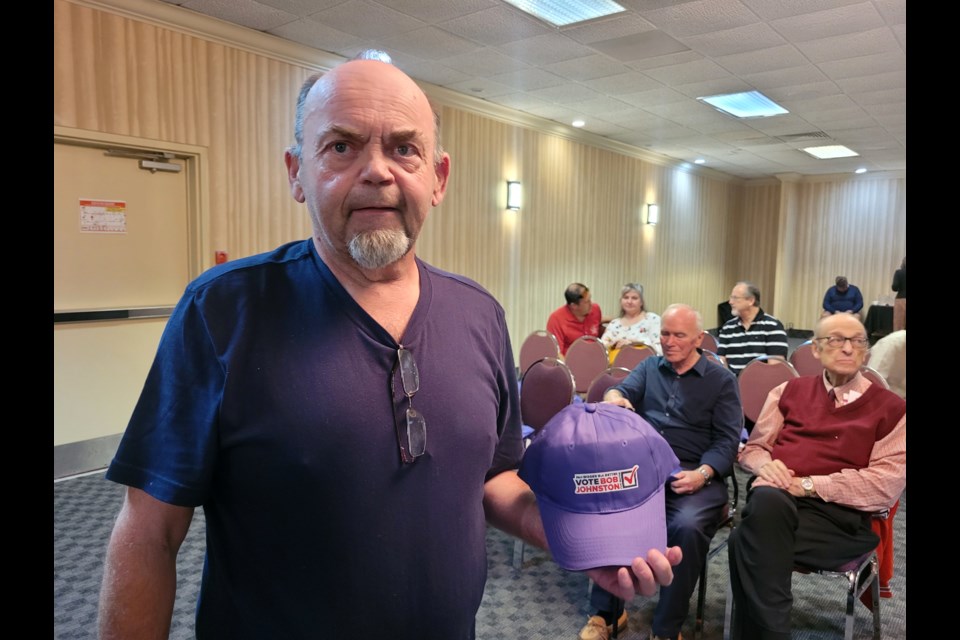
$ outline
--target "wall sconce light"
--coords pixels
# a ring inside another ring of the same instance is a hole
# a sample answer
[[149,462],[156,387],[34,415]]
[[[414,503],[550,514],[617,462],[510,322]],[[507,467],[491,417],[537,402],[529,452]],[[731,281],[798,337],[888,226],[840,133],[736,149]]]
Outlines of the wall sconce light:
[[650,203],[647,205],[646,220],[646,224],[651,225],[657,225],[659,218],[659,205]]
[[519,210],[521,206],[521,183],[518,181],[507,181],[507,209],[512,210]]

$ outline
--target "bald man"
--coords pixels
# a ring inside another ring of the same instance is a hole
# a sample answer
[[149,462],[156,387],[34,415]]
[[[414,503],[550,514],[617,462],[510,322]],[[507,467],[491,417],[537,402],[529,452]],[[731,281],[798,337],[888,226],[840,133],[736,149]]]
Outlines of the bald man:
[[892,392],[870,382],[860,373],[869,345],[864,325],[852,314],[837,314],[822,318],[815,327],[815,354],[824,366],[822,375],[798,377],[777,387],[769,395],[739,461],[742,467],[755,475],[740,524],[730,535],[729,554],[734,603],[733,637],[742,640],[786,640],[790,639],[791,580],[794,563],[830,570],[875,548],[880,540],[871,528],[870,513],[891,509],[905,488],[906,450],[906,402]]
[[[197,639],[388,637],[392,639],[471,639],[484,586],[486,521],[542,547],[546,542],[534,495],[515,473],[522,451],[517,383],[503,308],[474,281],[438,270],[415,257],[415,244],[429,211],[444,199],[451,161],[439,144],[439,122],[422,90],[398,68],[377,59],[357,59],[308,80],[298,96],[294,144],[284,155],[292,198],[308,207],[314,236],[210,270],[191,283],[169,321],[146,385],[106,477],[129,487],[108,548],[100,610],[100,638],[167,638],[175,592],[176,555],[198,505],[206,517],[207,553],[195,623]],[[596,582],[627,598],[670,583],[679,548],[634,559],[630,566],[589,571]],[[451,368],[448,354],[455,352],[469,359]]]
[[[689,603],[727,497],[725,478],[731,472],[739,444],[742,410],[736,378],[729,370],[703,356],[701,349],[703,330],[701,315],[687,304],[672,304],[662,314],[660,339],[663,355],[646,359],[621,383],[605,392],[604,401],[635,410],[665,438],[680,461],[681,469],[677,471],[665,497],[667,542],[682,549],[684,560],[675,570],[674,583],[661,589],[652,624],[652,640],[677,640],[688,613]],[[607,640],[616,626],[624,629],[628,621],[626,611],[614,621],[618,605],[614,596],[595,586],[590,602],[595,611],[579,634],[579,640]]]

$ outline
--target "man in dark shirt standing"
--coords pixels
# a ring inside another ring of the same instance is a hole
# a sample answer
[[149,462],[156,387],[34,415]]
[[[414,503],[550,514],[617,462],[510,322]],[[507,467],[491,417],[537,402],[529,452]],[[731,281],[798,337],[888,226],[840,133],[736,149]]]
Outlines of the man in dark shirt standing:
[[[703,357],[699,349],[703,332],[701,314],[687,305],[673,304],[662,313],[661,338],[663,356],[647,358],[622,383],[606,391],[604,401],[637,411],[646,420],[668,441],[681,463],[681,470],[676,472],[666,495],[668,545],[682,548],[684,560],[674,571],[674,580],[671,585],[662,587],[653,621],[653,638],[677,639],[687,613],[689,602],[727,497],[727,490],[723,478],[730,473],[738,449],[742,412],[736,377],[727,369]],[[616,601],[612,595],[595,586],[590,603],[597,611],[580,633],[581,640],[606,640],[611,632]],[[625,612],[616,622],[621,629],[627,624]]]

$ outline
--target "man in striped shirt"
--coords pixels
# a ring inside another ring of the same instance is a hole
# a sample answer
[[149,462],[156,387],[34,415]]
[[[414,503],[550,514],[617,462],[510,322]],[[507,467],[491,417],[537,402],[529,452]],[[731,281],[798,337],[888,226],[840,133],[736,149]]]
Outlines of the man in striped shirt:
[[788,339],[782,323],[771,315],[765,313],[760,306],[760,291],[757,286],[749,282],[740,281],[734,287],[728,300],[734,317],[727,321],[720,329],[718,339],[718,354],[725,357],[729,368],[737,375],[752,360],[763,355],[774,355],[786,358],[788,354]]

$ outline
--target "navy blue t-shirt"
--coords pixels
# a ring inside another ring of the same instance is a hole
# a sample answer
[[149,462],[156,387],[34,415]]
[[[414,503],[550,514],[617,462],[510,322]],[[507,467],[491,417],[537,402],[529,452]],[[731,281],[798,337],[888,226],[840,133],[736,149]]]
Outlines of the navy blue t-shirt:
[[207,524],[207,553],[197,614],[198,639],[357,637],[471,639],[486,577],[485,524],[482,502],[484,480],[518,465],[522,451],[518,395],[512,352],[502,307],[476,283],[418,262],[422,291],[402,341],[416,360],[421,382],[413,403],[427,423],[426,453],[411,464],[402,463],[397,436],[408,406],[397,368],[397,342],[348,295],[307,240],[211,269],[189,285],[168,323],[144,389],[107,476],[174,505],[203,507]]

